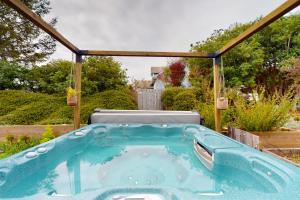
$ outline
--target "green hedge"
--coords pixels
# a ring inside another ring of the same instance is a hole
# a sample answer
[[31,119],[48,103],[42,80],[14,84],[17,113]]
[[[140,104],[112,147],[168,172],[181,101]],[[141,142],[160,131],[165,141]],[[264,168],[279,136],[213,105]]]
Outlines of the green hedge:
[[[183,92],[188,92],[188,94],[189,98],[191,95],[189,94],[193,94],[193,95],[196,99],[196,101],[201,102],[204,100],[203,94],[202,90],[201,90],[197,88],[184,88],[176,87],[172,87],[164,90],[164,91],[161,98],[162,100],[163,108],[166,110],[177,110],[177,108],[175,108],[175,97],[181,93]],[[190,106],[181,104],[180,107],[181,111],[184,107],[189,108],[190,108]],[[179,97],[183,99],[185,98],[183,97]],[[188,101],[187,103],[189,103]]]
[[110,91],[105,91],[101,93],[101,97],[100,99],[102,104],[104,108],[109,109],[121,109],[130,110],[137,109],[136,105],[135,105],[133,97],[130,95],[123,92],[125,91],[108,90]]
[[58,102],[54,101],[49,100],[51,99],[46,99],[46,100],[34,102],[23,106],[18,108],[11,112],[6,115],[0,117],[0,120],[1,124],[33,124],[46,118],[59,107],[59,106]]
[[27,91],[13,90],[0,90],[0,116],[6,115],[7,114],[15,110],[19,107],[30,104],[42,99],[47,99],[51,96],[48,95],[35,93],[25,92]]
[[188,91],[183,91],[178,94],[174,97],[174,102],[173,109],[176,110],[180,110],[185,111],[194,110],[195,107],[197,103],[197,99],[195,94],[190,90],[186,90]]
[[[73,119],[73,108],[66,105],[66,99],[65,97],[42,94],[23,91],[10,91],[0,91],[0,124],[4,125],[5,124],[63,124],[72,123]],[[109,90],[89,96],[82,97],[81,108],[81,123],[87,123],[88,116],[95,108],[114,109],[137,109],[137,106],[129,91],[125,90]]]
[[295,104],[298,98],[294,98],[291,92],[287,93],[284,95],[279,95],[277,92],[273,95],[266,98],[263,92],[259,94],[259,101],[253,101],[249,102],[242,99],[235,102],[235,115],[236,117],[235,122],[238,127],[244,130],[249,131],[269,131],[273,129],[279,128],[285,124],[291,117],[290,112]]

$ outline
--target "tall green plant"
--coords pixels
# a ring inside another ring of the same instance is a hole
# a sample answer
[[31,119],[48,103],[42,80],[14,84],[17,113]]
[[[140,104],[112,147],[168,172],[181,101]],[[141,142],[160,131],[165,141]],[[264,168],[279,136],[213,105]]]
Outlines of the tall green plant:
[[196,109],[200,114],[203,119],[204,117],[204,125],[209,128],[212,129],[216,128],[215,127],[214,110],[214,104],[206,103],[199,103],[196,107]]
[[42,137],[40,141],[42,143],[49,141],[55,138],[55,135],[54,135],[52,127],[49,125],[45,128],[44,134],[43,132]]
[[[206,102],[207,103],[201,103],[201,102],[197,104],[196,109],[204,120],[204,125],[209,128],[211,129],[215,129],[215,118],[214,113],[215,113],[214,109],[214,105],[215,104]],[[235,108],[232,106],[231,105],[228,109],[221,111],[221,122],[222,127],[225,127],[230,125],[234,125],[235,113]]]
[[238,127],[248,131],[268,131],[273,129],[278,128],[285,124],[290,118],[289,112],[293,107],[295,103],[296,99],[292,97],[291,91],[282,96],[275,92],[272,96],[265,97],[263,91],[259,95],[259,100],[248,101],[244,99],[240,98],[235,104],[236,110],[236,123]]

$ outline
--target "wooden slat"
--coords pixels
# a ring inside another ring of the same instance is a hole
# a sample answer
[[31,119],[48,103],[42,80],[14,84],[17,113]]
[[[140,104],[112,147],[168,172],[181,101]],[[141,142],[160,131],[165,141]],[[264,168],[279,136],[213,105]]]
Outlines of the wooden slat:
[[23,3],[19,0],[3,0],[4,4],[5,3],[9,6],[14,9],[20,14],[29,20],[37,26],[46,32],[51,36],[62,44],[69,49],[75,53],[79,53],[79,49],[65,38],[64,36],[57,31],[50,25],[46,22],[39,16],[33,12]]
[[161,99],[161,95],[163,91],[164,90],[146,89],[137,89],[138,97],[138,109],[141,110],[161,110],[162,108]]
[[287,1],[263,18],[256,23],[238,36],[230,41],[220,49],[217,53],[220,55],[224,54],[226,52],[237,45],[251,36],[260,30],[276,20],[299,5],[300,5],[300,0],[287,0]]
[[214,54],[203,52],[160,52],[140,51],[111,51],[93,50],[82,50],[80,51],[81,55],[100,56],[122,56],[141,57],[187,57],[206,58],[210,58],[214,57]]

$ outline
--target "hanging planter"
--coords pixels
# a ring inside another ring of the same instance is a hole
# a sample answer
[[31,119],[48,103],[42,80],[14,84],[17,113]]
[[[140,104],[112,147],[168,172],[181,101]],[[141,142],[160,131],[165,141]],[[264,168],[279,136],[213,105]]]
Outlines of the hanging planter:
[[217,109],[224,110],[228,108],[228,98],[224,97],[220,97],[218,98],[217,99]]
[[75,89],[74,89],[71,87],[70,86],[67,90],[67,105],[70,106],[76,106],[77,104],[77,97]]
[[224,110],[228,108],[228,98],[226,98],[226,93],[225,80],[224,73],[223,62],[221,58],[221,73],[219,79],[220,83],[219,81],[219,92],[218,96],[219,96],[217,99],[217,109],[222,110]]
[[73,62],[74,58],[74,54],[72,54],[72,63],[73,63],[71,67],[70,72],[70,79],[69,86],[67,90],[67,105],[70,106],[76,106],[77,104],[77,94],[76,90],[72,87],[72,82],[74,81],[73,79],[74,75],[73,74],[74,62]]

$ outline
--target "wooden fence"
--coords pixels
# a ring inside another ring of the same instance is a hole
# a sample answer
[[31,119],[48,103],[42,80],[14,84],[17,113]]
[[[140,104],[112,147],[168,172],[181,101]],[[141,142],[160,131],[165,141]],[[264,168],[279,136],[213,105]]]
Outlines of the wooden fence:
[[230,137],[242,143],[252,147],[256,149],[259,149],[260,137],[256,135],[250,133],[242,130],[240,129],[229,127],[228,130],[229,137]]
[[137,90],[138,108],[140,110],[160,110],[162,109],[161,96],[163,90],[147,89],[139,89]]

